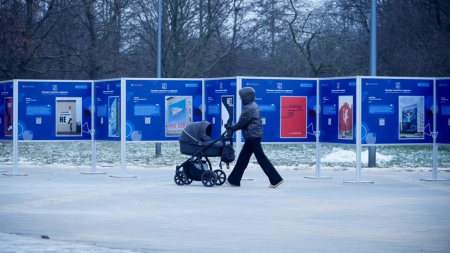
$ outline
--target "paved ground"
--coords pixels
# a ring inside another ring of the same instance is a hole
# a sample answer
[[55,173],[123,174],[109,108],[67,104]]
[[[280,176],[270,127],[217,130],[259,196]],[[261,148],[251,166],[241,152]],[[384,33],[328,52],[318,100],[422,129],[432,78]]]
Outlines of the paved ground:
[[[355,180],[355,171],[327,171],[322,174],[334,177],[327,180],[311,180],[302,177],[312,175],[314,171],[296,170],[280,170],[286,182],[277,189],[268,189],[269,184],[262,170],[249,169],[244,176],[255,180],[242,182],[242,188],[234,188],[226,186],[207,188],[196,182],[189,186],[180,187],[173,183],[174,169],[128,169],[128,174],[138,175],[137,179],[118,179],[107,176],[119,173],[119,169],[108,169],[108,175],[82,175],[79,169],[36,169],[20,169],[28,177],[12,177],[0,176],[0,252],[335,252],[450,252],[450,182],[423,182],[418,179],[431,177],[431,172],[375,172],[363,171],[363,180],[374,180],[376,184],[344,184],[343,180]],[[441,172],[438,177],[450,177],[450,173]],[[40,239],[40,235],[48,235],[50,240]]]

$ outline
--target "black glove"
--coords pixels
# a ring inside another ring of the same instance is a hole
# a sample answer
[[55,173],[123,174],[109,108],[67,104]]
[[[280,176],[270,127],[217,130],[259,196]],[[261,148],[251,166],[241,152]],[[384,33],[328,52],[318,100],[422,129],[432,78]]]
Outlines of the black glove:
[[225,128],[228,130],[231,130],[231,125],[225,124]]

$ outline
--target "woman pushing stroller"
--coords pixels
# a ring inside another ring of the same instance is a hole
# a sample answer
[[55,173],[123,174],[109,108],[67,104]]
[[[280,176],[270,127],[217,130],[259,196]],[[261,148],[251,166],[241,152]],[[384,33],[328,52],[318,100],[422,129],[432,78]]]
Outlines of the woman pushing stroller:
[[270,188],[275,188],[282,184],[284,181],[275,168],[264,153],[261,144],[261,140],[263,137],[263,126],[259,106],[254,102],[256,95],[256,93],[254,89],[250,87],[246,87],[239,90],[239,95],[244,107],[237,123],[226,128],[235,131],[242,130],[243,136],[245,138],[245,142],[239,156],[235,166],[226,183],[227,185],[235,187],[240,187],[240,182],[244,172],[248,165],[252,154],[254,153],[257,160],[270,182]]

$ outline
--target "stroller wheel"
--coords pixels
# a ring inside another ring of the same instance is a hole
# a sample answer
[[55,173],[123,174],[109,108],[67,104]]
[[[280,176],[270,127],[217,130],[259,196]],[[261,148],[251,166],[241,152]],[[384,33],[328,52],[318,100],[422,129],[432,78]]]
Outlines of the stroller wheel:
[[194,181],[192,179],[186,178],[185,184],[188,185],[189,185]]
[[226,174],[221,170],[214,170],[214,174],[215,173],[217,178],[216,183],[216,185],[223,185],[225,183],[226,179]]
[[201,178],[203,185],[207,187],[212,187],[216,184],[217,178],[217,177],[215,173],[209,170],[207,170],[202,174]]
[[185,184],[186,184],[187,178],[186,174],[183,172],[176,172],[175,177],[174,175],[174,180],[177,185],[181,186]]

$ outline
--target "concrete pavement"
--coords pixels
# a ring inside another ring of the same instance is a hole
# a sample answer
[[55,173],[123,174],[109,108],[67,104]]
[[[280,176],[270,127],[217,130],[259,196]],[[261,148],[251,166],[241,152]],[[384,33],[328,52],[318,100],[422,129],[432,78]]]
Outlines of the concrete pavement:
[[[276,189],[268,189],[269,183],[261,169],[248,169],[243,177],[255,180],[242,182],[242,188],[223,186],[207,188],[196,182],[188,186],[178,186],[173,182],[174,168],[129,168],[126,173],[138,176],[134,179],[110,178],[110,174],[121,174],[118,168],[102,169],[108,175],[82,175],[80,169],[61,169],[33,168],[19,170],[30,175],[26,177],[14,177],[0,176],[0,252],[450,252],[450,182],[423,182],[418,179],[431,177],[431,172],[415,172],[363,171],[363,180],[373,180],[376,184],[344,184],[343,180],[355,180],[355,171],[328,171],[321,173],[334,178],[320,180],[304,179],[314,174],[313,170],[279,170],[286,182]],[[450,177],[450,173],[440,172],[438,177]],[[49,235],[49,240],[41,239],[40,235]]]

